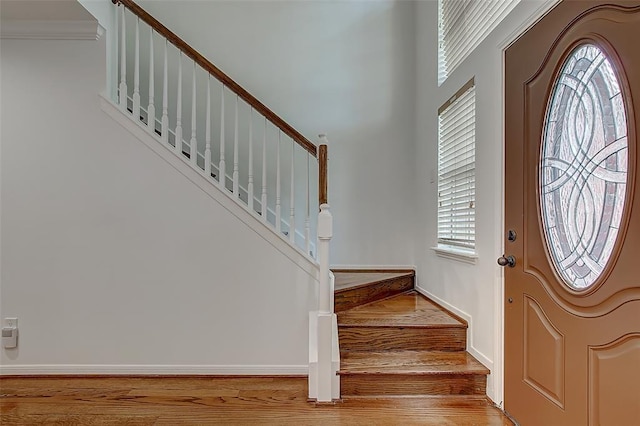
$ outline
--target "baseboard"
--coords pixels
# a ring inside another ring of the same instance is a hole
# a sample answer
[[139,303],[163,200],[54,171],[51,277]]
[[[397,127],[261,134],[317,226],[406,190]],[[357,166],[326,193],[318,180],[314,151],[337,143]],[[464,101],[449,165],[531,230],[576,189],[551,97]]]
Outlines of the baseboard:
[[426,297],[432,300],[455,315],[466,321],[469,326],[467,329],[467,351],[486,367],[493,372],[494,366],[493,361],[481,352],[475,348],[471,331],[472,317],[467,313],[457,308],[421,287],[417,286],[415,290]]
[[75,365],[35,364],[33,365],[0,365],[0,376],[64,375],[101,375],[154,376],[159,375],[164,376],[175,375],[196,376],[200,375],[209,376],[251,375],[256,376],[260,375],[271,376],[308,376],[308,365],[101,365],[83,364]]

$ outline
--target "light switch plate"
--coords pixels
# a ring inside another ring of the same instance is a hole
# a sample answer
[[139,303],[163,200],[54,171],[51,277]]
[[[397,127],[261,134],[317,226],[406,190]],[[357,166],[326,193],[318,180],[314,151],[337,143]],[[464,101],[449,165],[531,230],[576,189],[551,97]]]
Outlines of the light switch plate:
[[18,327],[18,319],[14,317],[5,317],[3,327],[16,328]]

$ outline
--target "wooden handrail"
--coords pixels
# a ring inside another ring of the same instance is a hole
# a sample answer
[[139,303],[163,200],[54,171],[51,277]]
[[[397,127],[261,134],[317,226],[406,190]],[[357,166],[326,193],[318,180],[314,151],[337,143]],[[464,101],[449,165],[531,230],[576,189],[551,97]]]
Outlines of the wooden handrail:
[[327,145],[323,144],[318,147],[319,177],[319,203],[320,205],[328,203],[328,189],[327,166],[328,150]]
[[227,87],[291,138],[302,147],[315,157],[318,158],[318,150],[316,146],[257,99],[183,40],[157,20],[132,0],[111,0],[115,4],[121,4],[126,7],[133,13],[150,26],[158,33],[164,37],[186,55],[192,59],[206,71],[213,75]]

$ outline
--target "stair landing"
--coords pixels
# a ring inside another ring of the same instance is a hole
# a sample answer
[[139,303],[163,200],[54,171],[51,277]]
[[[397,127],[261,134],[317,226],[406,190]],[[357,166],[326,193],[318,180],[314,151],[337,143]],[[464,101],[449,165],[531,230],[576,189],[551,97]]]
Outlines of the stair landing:
[[405,292],[409,290],[413,289],[415,273],[413,270],[381,270],[377,271],[365,270],[334,270],[335,282],[335,312],[340,312],[348,309]]

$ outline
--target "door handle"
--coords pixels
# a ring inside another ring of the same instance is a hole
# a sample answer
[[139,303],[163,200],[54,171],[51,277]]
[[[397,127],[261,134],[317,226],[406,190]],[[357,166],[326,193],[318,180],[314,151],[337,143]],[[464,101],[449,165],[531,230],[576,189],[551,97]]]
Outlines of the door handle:
[[503,255],[497,259],[497,263],[501,266],[503,267],[508,266],[512,268],[515,267],[516,263],[516,259],[513,255],[509,255],[507,256]]

